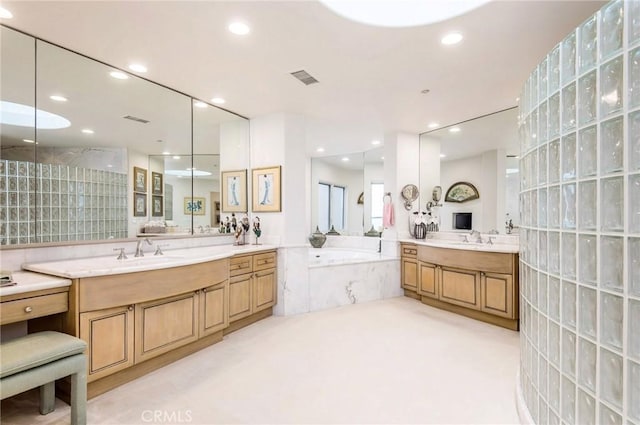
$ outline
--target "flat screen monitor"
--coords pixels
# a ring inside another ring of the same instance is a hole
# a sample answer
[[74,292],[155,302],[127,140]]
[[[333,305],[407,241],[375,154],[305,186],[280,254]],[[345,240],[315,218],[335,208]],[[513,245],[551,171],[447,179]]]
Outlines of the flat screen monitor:
[[472,213],[468,212],[459,212],[457,213],[453,213],[453,229],[466,230],[472,230]]

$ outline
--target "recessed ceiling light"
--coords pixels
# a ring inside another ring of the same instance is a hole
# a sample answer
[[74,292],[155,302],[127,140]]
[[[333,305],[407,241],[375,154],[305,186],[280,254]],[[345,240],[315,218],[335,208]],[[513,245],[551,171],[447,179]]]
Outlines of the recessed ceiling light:
[[452,33],[447,34],[441,38],[441,43],[445,45],[453,45],[458,43],[462,41],[463,37],[460,33],[456,32],[452,32]]
[[81,132],[85,134],[94,134],[94,131],[90,129],[86,128],[88,129],[82,129]]
[[430,128],[435,128],[439,126],[439,123],[434,122],[432,123],[431,123],[427,126]]
[[13,16],[13,14],[8,10],[2,7],[0,7],[0,18],[5,19],[11,19]]
[[238,35],[245,35],[249,33],[250,31],[250,27],[246,24],[242,22],[234,22],[230,24],[229,24],[228,28],[231,33]]
[[50,98],[52,100],[60,102],[66,102],[68,99],[66,97],[59,95],[51,95]]
[[381,144],[381,141],[379,140],[374,140],[370,143],[373,145],[377,145]]
[[319,147],[315,150],[318,152],[323,152],[326,150],[322,147]]
[[446,156],[446,154],[442,154],[441,152],[440,157],[441,158],[447,157]]
[[194,101],[194,106],[200,108],[207,108],[208,105],[204,102],[200,101]]
[[223,104],[227,101],[223,98],[219,97],[215,97],[211,99],[211,102],[217,104]]
[[129,65],[129,69],[130,69],[135,72],[142,73],[146,73],[147,71],[147,67],[141,64],[135,63],[133,63]]
[[381,160],[384,160],[384,156],[381,156]]
[[27,143],[31,143],[31,144],[35,143],[35,141],[30,139],[23,139],[23,142]]
[[111,71],[110,74],[113,78],[124,80],[129,78],[128,75],[123,72],[119,71]]
[[349,158],[347,157],[343,157],[341,160],[345,162],[349,161]]
[[173,159],[180,159],[181,157],[177,155],[173,156]]
[[449,132],[454,133],[460,132],[461,131],[460,128],[456,127],[453,127],[449,129]]

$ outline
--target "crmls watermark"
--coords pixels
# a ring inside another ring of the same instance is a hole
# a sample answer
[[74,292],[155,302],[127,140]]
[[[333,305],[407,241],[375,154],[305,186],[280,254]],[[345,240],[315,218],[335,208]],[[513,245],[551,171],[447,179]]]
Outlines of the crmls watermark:
[[167,423],[176,424],[185,423],[191,423],[193,419],[191,410],[164,410],[159,409],[155,410],[144,410],[141,415],[142,421],[146,423]]

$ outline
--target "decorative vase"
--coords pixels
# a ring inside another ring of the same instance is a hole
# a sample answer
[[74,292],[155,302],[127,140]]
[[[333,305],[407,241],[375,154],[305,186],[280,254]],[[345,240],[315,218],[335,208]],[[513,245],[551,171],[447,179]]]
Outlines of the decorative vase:
[[321,232],[320,231],[318,225],[315,232],[311,233],[311,234],[308,238],[309,241],[314,248],[321,248],[324,244],[326,240],[326,236]]

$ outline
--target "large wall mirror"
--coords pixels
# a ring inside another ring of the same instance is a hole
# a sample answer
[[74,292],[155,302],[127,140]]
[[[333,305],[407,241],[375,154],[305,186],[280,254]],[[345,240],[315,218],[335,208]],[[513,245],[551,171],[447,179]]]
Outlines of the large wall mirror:
[[[519,221],[519,175],[517,154],[519,150],[517,124],[517,108],[511,108],[451,126],[421,134],[420,163],[421,185],[420,210],[426,210],[426,204],[430,199],[433,187],[425,183],[428,164],[432,160],[433,150],[428,148],[435,142],[440,147],[440,185],[442,189],[441,207],[435,208],[440,220],[440,229],[445,231],[456,230],[453,218],[454,213],[472,213],[472,229],[484,232],[497,231],[502,234],[506,232],[505,223],[512,219],[512,225],[517,226]],[[457,182],[467,182],[473,184],[479,192],[479,198],[463,202],[449,202],[445,200],[446,191]]]
[[202,233],[217,234],[215,227],[219,222],[221,145],[241,146],[242,154],[248,157],[247,144],[236,142],[248,138],[249,128],[247,119],[196,100],[188,96],[62,48],[2,26],[1,88],[2,112],[0,171],[0,235],[2,245],[111,239],[135,237],[146,231],[153,235],[171,233],[182,235]]
[[312,231],[317,228],[325,234],[332,229],[343,235],[361,236],[372,228],[376,231],[382,231],[383,176],[383,164],[382,147],[362,153],[312,158],[311,169]]

